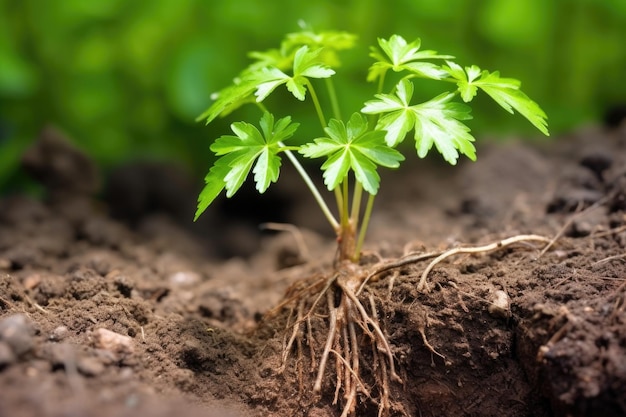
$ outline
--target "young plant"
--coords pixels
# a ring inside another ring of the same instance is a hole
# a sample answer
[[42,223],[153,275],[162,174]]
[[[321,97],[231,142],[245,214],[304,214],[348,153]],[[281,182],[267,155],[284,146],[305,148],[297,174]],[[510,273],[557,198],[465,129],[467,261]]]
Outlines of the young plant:
[[[233,122],[230,128],[234,134],[221,136],[209,147],[218,157],[205,179],[206,185],[199,195],[196,220],[225,188],[227,198],[234,195],[252,171],[258,192],[262,193],[278,179],[283,155],[294,165],[336,234],[338,243],[337,261],[358,262],[372,211],[373,204],[380,187],[379,167],[396,169],[405,158],[398,147],[412,131],[417,156],[423,159],[433,147],[451,164],[455,165],[460,155],[476,160],[474,138],[465,122],[472,118],[469,105],[480,89],[508,112],[519,112],[544,134],[548,135],[546,116],[539,106],[520,90],[520,82],[474,66],[462,67],[454,61],[454,57],[423,49],[419,39],[409,43],[398,34],[378,41],[378,47],[372,47],[370,56],[375,59],[368,72],[367,81],[377,85],[375,94],[360,110],[352,113],[346,122],[342,120],[337,95],[334,79],[340,63],[338,56],[340,51],[354,47],[356,37],[350,33],[332,31],[317,33],[305,30],[286,36],[278,49],[250,53],[253,62],[227,87],[215,95],[215,101],[199,119],[206,119],[207,124],[216,118],[228,115],[243,105],[254,104],[261,110],[259,128],[245,121]],[[300,127],[284,109],[269,109],[265,103],[267,98],[284,85],[298,102],[310,101],[319,123],[320,135],[310,135],[310,128],[299,134],[297,144],[292,139]],[[333,213],[302,164],[302,159],[327,158],[321,166],[324,185],[334,194],[337,210]],[[414,100],[414,79],[426,79],[449,85],[451,89],[429,100],[418,102]],[[320,100],[316,90],[320,87],[326,89],[327,103]],[[387,85],[389,72],[396,74],[391,85]],[[329,112],[333,117],[327,122]]]
[[[261,110],[259,127],[244,121],[231,123],[232,135],[220,136],[210,147],[217,158],[205,179],[206,185],[200,194],[196,219],[225,188],[227,197],[233,196],[252,171],[257,190],[261,193],[278,180],[283,154],[293,164],[337,235],[338,251],[334,270],[327,275],[317,275],[295,282],[280,305],[268,313],[268,317],[285,309],[289,310],[285,329],[289,334],[284,345],[282,370],[295,349],[298,384],[303,394],[305,369],[316,373],[312,386],[314,394],[322,392],[328,360],[334,356],[335,391],[333,403],[342,402],[342,416],[355,415],[359,394],[378,404],[379,416],[387,415],[392,406],[390,399],[393,382],[402,382],[396,370],[391,346],[378,318],[386,307],[367,286],[368,282],[395,268],[432,259],[416,286],[418,291],[426,289],[426,277],[436,264],[459,253],[484,253],[522,242],[552,243],[549,239],[534,235],[520,235],[483,246],[407,255],[400,259],[371,266],[360,266],[358,262],[374,201],[380,186],[379,167],[397,169],[405,158],[397,147],[412,133],[418,157],[423,158],[433,147],[453,166],[461,155],[475,161],[474,138],[465,122],[471,118],[469,104],[480,90],[509,112],[518,111],[547,136],[546,114],[520,90],[520,82],[473,66],[461,67],[449,56],[421,49],[420,39],[410,42],[397,35],[378,40],[370,55],[375,61],[369,68],[367,80],[377,86],[372,98],[346,120],[342,118],[334,81],[340,51],[355,46],[355,36],[342,32],[318,32],[304,31],[287,35],[278,49],[251,53],[254,62],[239,74],[232,85],[216,94],[215,101],[201,117],[209,123],[219,116],[226,116],[243,105],[254,104]],[[320,125],[315,135],[292,120],[292,116],[280,109],[270,112],[265,99],[284,86],[300,102],[309,101]],[[334,197],[337,209],[333,212],[300,161],[314,158],[326,158],[321,167],[324,184]],[[451,88],[431,99],[422,102],[413,99],[416,79],[431,80]],[[427,348],[439,355],[428,342],[423,328],[418,329]],[[327,102],[320,100],[317,90],[325,88]],[[368,384],[361,380],[362,373],[374,381]],[[311,369],[306,365],[305,354],[310,356]],[[367,349],[368,361],[359,360]]]

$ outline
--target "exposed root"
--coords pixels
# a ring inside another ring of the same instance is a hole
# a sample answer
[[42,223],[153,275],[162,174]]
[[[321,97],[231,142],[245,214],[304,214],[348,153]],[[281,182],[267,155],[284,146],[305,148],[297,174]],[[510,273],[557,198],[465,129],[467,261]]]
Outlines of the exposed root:
[[[438,352],[437,352],[435,348],[431,345],[426,336],[425,331],[422,327],[421,329],[420,327],[419,332],[422,337],[423,342],[426,347],[428,348],[431,353],[438,356],[445,361],[446,360],[445,356]],[[432,360],[433,364],[434,366],[434,360],[433,362]]]
[[[392,349],[380,323],[377,305],[373,295],[366,292],[366,284],[383,273],[407,265],[431,259],[422,274],[416,289],[425,290],[427,277],[434,267],[449,257],[459,254],[488,253],[518,243],[539,242],[552,245],[553,241],[545,237],[536,235],[519,235],[486,245],[470,247],[458,247],[446,251],[407,255],[393,262],[377,264],[373,269],[366,270],[351,263],[342,264],[332,276],[319,276],[297,283],[289,290],[284,302],[269,313],[274,314],[291,305],[287,323],[287,332],[283,346],[281,371],[284,371],[290,358],[294,356],[300,393],[305,391],[307,375],[314,374],[313,392],[321,395],[326,385],[333,382],[327,375],[329,365],[334,357],[334,388],[333,404],[340,404],[343,417],[354,415],[360,395],[377,404],[379,417],[388,415],[391,408],[391,390],[393,382],[403,383],[397,372]],[[425,331],[421,328],[420,332],[424,345],[432,354],[445,359],[428,341]],[[399,271],[393,271],[388,287],[390,293]],[[370,386],[362,379],[364,374],[370,376],[373,382]],[[323,346],[316,345],[316,340],[324,340]],[[362,358],[371,359],[362,363]],[[310,355],[310,363],[305,359]]]
[[385,263],[380,266],[374,268],[374,269],[363,281],[356,292],[357,297],[362,291],[368,282],[375,277],[385,272],[402,267],[408,265],[420,262],[420,261],[429,259],[440,255],[442,252],[427,252],[429,253],[412,254],[406,255],[399,259],[393,262]]
[[[387,415],[391,407],[390,394],[391,381],[402,382],[395,369],[393,353],[378,319],[377,308],[373,296],[369,295],[365,304],[356,296],[356,291],[366,275],[356,265],[347,265],[322,283],[318,280],[293,291],[294,296],[288,297],[292,306],[287,324],[290,331],[284,343],[282,371],[284,370],[290,357],[295,358],[297,370],[296,374],[301,391],[305,385],[306,374],[314,372],[313,392],[319,395],[330,381],[327,376],[329,368],[334,370],[334,393],[333,404],[340,404],[343,416],[355,415],[358,398],[362,396],[379,405],[379,416]],[[362,380],[364,366],[374,379],[371,387]],[[304,349],[311,357],[310,368],[305,367]],[[315,340],[325,340],[321,350],[315,344]],[[362,357],[371,357],[366,366],[362,361]],[[320,318],[326,325],[319,326]]]
[[463,253],[467,254],[482,253],[486,253],[501,249],[516,243],[537,241],[552,245],[554,242],[546,237],[537,235],[518,235],[483,246],[463,247],[458,247],[445,251],[434,259],[426,268],[423,272],[417,287],[418,292],[426,289],[426,281],[429,273],[436,265],[448,257]]
[[622,260],[626,259],[626,253],[622,253],[624,254],[613,255],[613,256],[606,257],[591,264],[593,266],[599,265],[605,263],[610,262],[614,260]]
[[556,239],[551,239],[538,235],[518,235],[486,245],[467,247],[458,247],[441,252],[431,252],[406,255],[399,259],[388,263],[384,263],[376,268],[364,279],[355,295],[359,295],[367,283],[376,276],[388,271],[429,259],[434,258],[423,272],[417,288],[420,292],[426,289],[426,281],[429,274],[436,265],[451,256],[458,254],[467,254],[486,253],[501,249],[516,243],[531,242],[542,242],[547,244],[540,254],[544,254],[545,248],[551,247],[554,244]]

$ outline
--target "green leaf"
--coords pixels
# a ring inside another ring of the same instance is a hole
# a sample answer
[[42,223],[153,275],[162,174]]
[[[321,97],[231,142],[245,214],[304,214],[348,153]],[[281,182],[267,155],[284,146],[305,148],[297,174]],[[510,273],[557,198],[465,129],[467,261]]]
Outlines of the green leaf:
[[469,102],[473,99],[477,92],[477,87],[473,82],[480,74],[480,68],[474,65],[471,67],[466,67],[465,70],[459,65],[451,61],[447,61],[447,66],[442,67],[457,81],[458,90],[464,102]]
[[275,183],[278,180],[281,163],[281,158],[276,153],[272,152],[267,148],[265,148],[258,157],[257,162],[253,170],[254,180],[257,185],[257,189],[261,194],[268,188],[271,183]]
[[340,62],[337,51],[353,48],[356,41],[356,36],[347,32],[329,31],[315,32],[309,29],[287,34],[279,49],[271,49],[264,51],[253,51],[247,55],[255,60],[245,71],[247,73],[253,73],[263,68],[272,67],[277,68],[283,72],[293,68],[293,64],[296,52],[303,46],[308,46],[310,50],[320,50],[319,57],[319,63],[331,68],[340,66]]
[[244,122],[236,122],[231,125],[231,129],[235,135],[225,135],[215,140],[210,149],[219,157],[205,178],[206,185],[200,195],[196,214],[196,218],[211,204],[224,188],[227,190],[227,197],[232,197],[239,189],[249,174],[250,170],[253,171],[256,188],[259,193],[264,193],[270,184],[277,181],[281,164],[279,153],[287,149],[282,142],[292,136],[298,128],[298,123],[291,123],[290,117],[279,119],[275,124],[273,115],[265,112],[260,121],[260,132],[254,125]]
[[367,114],[383,114],[375,128],[386,131],[385,139],[387,144],[393,148],[403,141],[407,134],[413,127],[415,123],[413,112],[411,110],[410,103],[414,89],[413,83],[406,79],[402,79],[397,85],[395,94],[379,94],[375,96],[378,99],[366,102],[361,112]]
[[305,99],[308,78],[327,78],[335,74],[335,71],[329,68],[318,60],[321,49],[310,51],[308,46],[303,46],[295,53],[293,65],[293,76],[289,76],[279,69],[274,67],[264,68],[255,74],[258,84],[255,94],[258,103],[262,101],[280,85],[285,84],[290,92],[301,102]]
[[288,34],[282,45],[282,50],[287,51],[299,48],[305,45],[309,46],[312,50],[321,49],[320,60],[324,65],[331,67],[336,67],[340,66],[340,61],[337,52],[339,51],[353,48],[356,42],[357,37],[353,34],[347,32],[331,31],[314,32],[311,30],[304,30],[299,32]]
[[[308,78],[328,78],[336,73],[328,66],[321,57],[323,50],[320,46],[312,51],[306,44],[291,54],[286,54],[276,49],[263,52],[254,52],[249,55],[257,60],[242,72],[239,77],[234,80],[233,84],[214,94],[216,101],[204,112],[196,120],[206,119],[207,124],[219,116],[225,116],[246,103],[262,102],[278,87],[285,84],[288,90],[300,101],[305,100]],[[290,76],[285,72],[291,66],[294,74]]]
[[451,93],[444,93],[427,102],[416,105],[410,105],[413,92],[413,83],[407,79],[403,79],[397,85],[395,94],[380,94],[375,96],[377,100],[367,101],[361,111],[366,114],[381,114],[375,129],[386,131],[385,140],[388,145],[394,147],[405,139],[406,135],[412,129],[416,130],[414,135],[418,156],[423,158],[434,144],[437,149],[450,164],[456,164],[460,152],[472,160],[476,158],[475,149],[472,143],[474,139],[470,133],[470,129],[459,120],[471,119],[469,107],[463,104],[450,101],[455,95]]
[[434,79],[441,79],[449,74],[438,65],[430,62],[424,62],[424,60],[437,59],[450,59],[454,57],[447,55],[439,55],[436,51],[428,50],[420,51],[421,44],[421,40],[417,39],[409,44],[403,37],[397,35],[392,35],[388,40],[379,38],[378,42],[380,49],[372,47],[370,55],[377,61],[370,67],[367,78],[368,81],[374,81],[383,76],[387,70],[391,69],[396,72],[406,70],[419,77]]
[[520,89],[521,83],[519,80],[511,78],[502,78],[498,71],[492,72],[485,70],[481,71],[479,67],[475,65],[463,69],[458,64],[448,61],[444,68],[453,79],[457,81],[458,90],[462,98],[466,102],[472,101],[479,88],[486,93],[503,108],[510,113],[514,113],[514,109],[521,114],[545,135],[549,135],[547,127],[547,116],[537,103],[532,100],[524,93]]
[[268,68],[263,68],[255,74],[256,82],[256,92],[254,93],[257,102],[261,102],[279,86],[286,83],[290,80],[289,76],[277,68],[270,67]]
[[476,160],[475,148],[473,144],[474,139],[469,128],[458,120],[471,119],[470,108],[464,104],[449,102],[455,95],[451,93],[445,93],[429,101],[412,107],[415,114],[415,133],[416,149],[419,157],[423,158],[434,145],[447,162],[453,165],[457,162],[460,153],[465,155],[471,160]]
[[214,94],[215,102],[203,113],[195,121],[206,119],[206,125],[219,116],[224,116],[230,113],[246,103],[254,102],[254,98],[253,94],[257,86],[256,82],[248,79],[244,80],[240,79],[236,79],[232,85],[223,89],[219,92]]
[[519,80],[508,78],[501,78],[498,71],[491,72],[484,70],[481,75],[474,83],[476,86],[484,91],[495,101],[508,112],[513,114],[515,109],[528,120],[539,130],[548,137],[549,133],[547,127],[547,116],[540,106],[519,89],[521,84]]
[[293,67],[294,77],[299,76],[317,78],[326,78],[331,76],[336,72],[320,61],[319,56],[322,50],[321,48],[313,49],[311,52],[306,45],[298,49],[294,57],[294,63]]
[[396,169],[404,158],[399,152],[385,144],[384,137],[384,132],[376,130],[372,131],[368,130],[367,119],[359,113],[354,113],[346,125],[341,121],[332,118],[325,130],[328,136],[315,139],[312,143],[305,144],[300,149],[301,154],[309,158],[328,157],[322,166],[324,182],[329,190],[335,189],[347,177],[349,170],[353,171],[357,181],[361,183],[364,189],[371,194],[376,194],[379,188],[380,178],[376,170],[378,165]]
[[228,173],[230,169],[229,164],[231,158],[224,157],[217,160],[215,164],[210,168],[209,172],[205,177],[205,185],[198,198],[198,204],[194,219],[195,222],[200,215],[204,212],[215,199],[221,193],[225,186],[224,178]]
[[243,72],[248,73],[253,73],[263,68],[272,67],[285,71],[291,68],[293,64],[293,54],[287,54],[280,49],[271,49],[264,51],[253,51],[248,54],[249,57],[256,60]]

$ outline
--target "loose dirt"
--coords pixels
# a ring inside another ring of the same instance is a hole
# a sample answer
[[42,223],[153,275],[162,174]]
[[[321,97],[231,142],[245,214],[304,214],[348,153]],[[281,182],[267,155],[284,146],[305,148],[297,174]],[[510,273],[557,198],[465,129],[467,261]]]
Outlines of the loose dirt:
[[[301,348],[282,355],[292,331],[294,304],[276,308],[299,286],[332,272],[335,244],[313,202],[287,167],[279,184],[264,197],[245,192],[236,200],[219,202],[199,223],[191,223],[198,184],[181,170],[152,163],[134,164],[105,175],[54,130],[47,130],[23,159],[24,170],[40,181],[46,192],[43,200],[17,194],[0,199],[0,416],[336,416],[341,415],[342,390],[335,405],[335,358],[331,359],[319,395],[312,392],[317,368],[311,365],[310,346],[319,352],[325,343],[323,312],[315,316],[311,334],[300,335]],[[478,163],[465,162],[453,168],[434,158],[408,165],[401,171],[385,173],[363,259],[363,267],[392,262],[406,254],[493,243],[518,234],[538,234],[554,240],[550,245],[531,241],[476,255],[458,254],[435,266],[428,276],[428,292],[416,290],[427,261],[412,263],[382,273],[368,283],[361,300],[373,311],[390,347],[396,371],[403,383],[389,379],[390,416],[626,416],[626,125],[588,128],[548,142],[482,141]],[[357,397],[356,416],[377,416],[381,387],[375,385],[380,356],[367,347],[368,338],[360,337],[362,388]],[[258,224],[274,220],[299,225],[298,233],[259,231]]]

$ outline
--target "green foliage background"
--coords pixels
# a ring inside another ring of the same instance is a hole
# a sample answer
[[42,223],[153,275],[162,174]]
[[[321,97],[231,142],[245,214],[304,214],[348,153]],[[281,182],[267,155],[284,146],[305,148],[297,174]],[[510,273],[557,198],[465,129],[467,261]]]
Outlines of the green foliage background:
[[[626,1],[622,0],[339,0],[335,1],[263,0],[0,0],[0,189],[6,189],[16,177],[19,156],[45,124],[52,123],[63,130],[105,168],[135,158],[177,159],[200,177],[207,171],[210,141],[227,131],[227,121],[206,126],[193,121],[210,103],[210,94],[226,85],[248,63],[246,52],[276,47],[285,33],[298,30],[297,22],[302,19],[314,28],[344,30],[358,34],[360,47],[344,58],[347,84],[356,88],[339,90],[342,100],[357,109],[373,90],[362,87],[369,62],[368,49],[380,37],[397,33],[410,40],[421,36],[424,48],[455,55],[461,64],[474,64],[522,80],[522,89],[548,112],[551,131],[555,134],[598,119],[607,105],[626,101]],[[486,101],[470,126],[477,132],[506,134],[515,131],[537,135],[521,117],[512,117]]]

